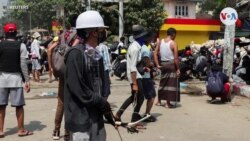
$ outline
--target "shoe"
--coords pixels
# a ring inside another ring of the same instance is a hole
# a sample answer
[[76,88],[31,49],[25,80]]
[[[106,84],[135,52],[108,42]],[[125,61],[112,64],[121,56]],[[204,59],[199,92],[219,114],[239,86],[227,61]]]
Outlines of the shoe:
[[133,113],[132,116],[131,122],[135,122],[141,119],[142,117],[142,116],[136,113]]
[[70,141],[70,135],[64,135],[64,141]]
[[157,119],[153,116],[149,114],[146,114],[142,117],[147,117],[145,116],[150,115],[150,117],[149,117],[143,121],[146,122],[155,122]]
[[231,102],[231,99],[229,98],[225,99],[221,99],[221,102],[224,103]]
[[58,130],[54,130],[53,133],[52,137],[54,141],[55,140],[59,140],[60,138],[60,131]]
[[217,100],[215,99],[213,99],[209,101],[210,104],[214,104]]

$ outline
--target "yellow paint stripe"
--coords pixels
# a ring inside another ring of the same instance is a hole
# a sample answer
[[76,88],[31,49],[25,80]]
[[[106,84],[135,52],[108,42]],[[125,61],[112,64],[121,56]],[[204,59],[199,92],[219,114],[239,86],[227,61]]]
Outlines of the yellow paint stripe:
[[160,30],[166,30],[171,27],[175,28],[178,31],[220,31],[220,26],[216,25],[188,25],[172,24],[164,24],[161,28]]

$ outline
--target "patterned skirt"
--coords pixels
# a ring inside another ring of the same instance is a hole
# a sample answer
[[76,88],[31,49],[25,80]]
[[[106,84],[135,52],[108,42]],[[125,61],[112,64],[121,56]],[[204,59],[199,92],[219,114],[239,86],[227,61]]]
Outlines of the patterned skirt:
[[158,90],[158,99],[161,100],[165,100],[169,101],[180,102],[180,94],[179,83],[178,79],[176,75],[176,68],[174,63],[172,62],[161,62],[161,67],[162,65],[161,72],[161,78]]

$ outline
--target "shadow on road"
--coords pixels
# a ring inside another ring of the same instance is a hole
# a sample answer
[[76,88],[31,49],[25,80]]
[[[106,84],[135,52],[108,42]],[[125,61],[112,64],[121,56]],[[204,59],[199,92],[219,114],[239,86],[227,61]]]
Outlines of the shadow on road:
[[[41,121],[30,121],[30,123],[25,125],[24,126],[25,129],[33,132],[34,131],[40,131],[44,129],[44,128],[48,126],[43,124],[42,125]],[[9,135],[16,134],[18,132],[18,128],[16,127],[12,128],[7,128],[5,134],[5,135]]]

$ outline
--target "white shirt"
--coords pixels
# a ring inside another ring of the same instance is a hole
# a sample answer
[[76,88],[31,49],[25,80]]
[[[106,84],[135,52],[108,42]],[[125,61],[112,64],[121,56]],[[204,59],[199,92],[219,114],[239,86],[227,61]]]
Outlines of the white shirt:
[[163,38],[160,45],[160,55],[161,61],[167,61],[174,60],[174,55],[172,50],[170,46],[170,45],[172,42],[172,40],[171,40],[167,42],[163,41],[165,40]]
[[131,74],[131,72],[136,72],[137,75],[136,76],[137,79],[142,77],[138,71],[136,67],[136,66],[141,59],[141,48],[140,44],[135,41],[133,41],[130,45],[127,52],[127,74],[128,80],[131,84],[132,83]]
[[41,59],[41,56],[39,51],[40,47],[40,42],[36,39],[34,39],[31,45],[31,54],[35,56],[39,59]]

